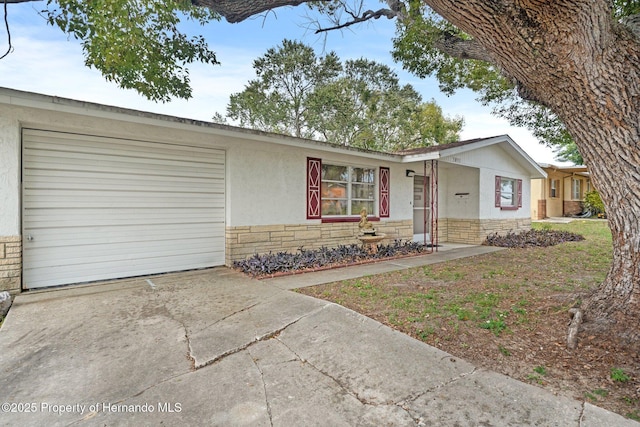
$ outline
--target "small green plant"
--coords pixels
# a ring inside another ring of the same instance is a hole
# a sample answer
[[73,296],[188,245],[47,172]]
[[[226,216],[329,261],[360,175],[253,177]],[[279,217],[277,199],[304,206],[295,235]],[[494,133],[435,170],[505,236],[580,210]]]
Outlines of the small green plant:
[[498,348],[501,354],[508,357],[509,356],[511,356],[511,352],[508,349],[501,345],[499,345]]
[[543,381],[541,377],[537,375],[533,374],[530,374],[525,378],[530,381],[534,381],[539,384],[543,384]]
[[632,398],[628,396],[625,396],[621,399],[624,400],[626,404],[631,405],[633,405],[637,403],[637,399]]
[[620,382],[624,383],[630,380],[630,377],[620,368],[611,368],[611,372],[610,376],[613,381]]
[[586,398],[587,398],[593,401],[597,401],[598,400],[596,396],[588,392],[585,392],[584,394]]
[[628,418],[636,421],[640,421],[640,416],[637,411],[636,413],[635,411],[633,412],[627,413],[626,416]]
[[534,368],[534,372],[539,373],[537,374],[543,375],[543,376],[547,374],[546,368],[543,366],[538,366]]
[[490,319],[485,321],[480,324],[480,328],[487,329],[494,333],[494,335],[499,336],[502,331],[506,329],[506,323],[504,319],[506,318],[506,314],[500,312],[496,318]]
[[434,328],[429,326],[424,329],[417,330],[417,334],[419,338],[423,341],[427,341],[430,335],[431,335],[435,332]]
[[608,396],[609,392],[608,390],[604,389],[595,389],[597,390],[593,390],[593,393],[599,396],[604,397]]

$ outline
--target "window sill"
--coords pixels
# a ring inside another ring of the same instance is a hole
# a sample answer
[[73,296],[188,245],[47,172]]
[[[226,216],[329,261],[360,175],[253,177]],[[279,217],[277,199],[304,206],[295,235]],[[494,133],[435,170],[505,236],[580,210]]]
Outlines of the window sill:
[[519,208],[514,206],[510,206],[508,207],[500,207],[501,210],[514,211],[519,209]]
[[[354,223],[360,222],[360,216],[345,216],[343,217],[323,217],[321,220],[322,223],[347,223],[356,222]],[[367,219],[369,221],[380,221],[379,217],[368,216]]]

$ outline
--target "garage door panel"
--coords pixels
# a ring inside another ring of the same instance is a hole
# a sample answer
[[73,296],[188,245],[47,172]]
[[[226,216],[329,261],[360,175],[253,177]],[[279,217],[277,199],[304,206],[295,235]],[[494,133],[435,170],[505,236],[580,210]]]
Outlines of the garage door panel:
[[64,265],[68,267],[84,269],[89,265],[97,266],[104,264],[125,266],[132,259],[138,260],[141,264],[144,260],[159,258],[167,258],[190,255],[199,256],[204,253],[218,253],[224,245],[224,236],[208,236],[206,241],[200,238],[183,238],[174,240],[175,247],[159,246],[156,241],[127,242],[123,243],[117,242],[102,244],[90,245],[70,246],[63,251],[52,254],[48,247],[36,247],[30,252],[29,257],[38,258],[38,267],[52,268]]
[[200,161],[217,162],[224,165],[225,159],[224,151],[212,152],[210,148],[177,144],[134,140],[130,139],[108,138],[109,144],[104,144],[105,138],[100,136],[94,136],[46,131],[39,131],[29,130],[29,145],[26,149],[31,150],[73,153],[114,154],[121,156],[136,156],[152,158],[167,158],[193,161],[194,155]]
[[119,225],[136,225],[178,223],[185,224],[198,223],[198,224],[211,222],[218,223],[223,223],[225,218],[224,208],[217,208],[213,210],[206,208],[191,208],[179,207],[170,212],[159,212],[155,209],[109,209],[95,208],[76,209],[72,216],[64,209],[36,209],[24,216],[24,220],[29,223],[31,229],[38,229],[55,227],[59,228]]
[[225,214],[225,155],[223,150],[203,147],[196,147],[25,129],[23,133],[23,185],[24,283],[26,288],[34,288],[220,265],[224,264]]
[[30,169],[69,170],[87,172],[100,172],[112,174],[117,173],[130,173],[134,172],[138,175],[150,174],[151,175],[196,177],[201,176],[210,178],[216,176],[216,172],[221,172],[224,168],[218,164],[200,164],[200,169],[193,169],[188,162],[164,161],[155,161],[130,158],[101,158],[61,156],[40,157],[24,162],[25,169],[27,176]]
[[[103,263],[89,266],[79,274],[78,266],[59,266],[48,268],[48,277],[39,277],[31,280],[31,288],[38,288],[70,284],[139,276],[169,271],[176,271],[211,267],[211,260],[216,259],[223,255],[223,251],[195,255],[175,256],[145,260],[128,260],[124,266],[120,263],[112,265]],[[25,275],[30,274],[29,268],[25,268]]]
[[[101,197],[94,197],[81,191],[72,192],[52,190],[42,192],[43,194],[34,198],[30,205],[29,209],[58,209],[74,207],[83,208],[120,208],[124,209],[139,208],[176,209],[185,207],[215,209],[224,199],[224,195],[212,192],[209,197],[203,197],[194,194],[168,193],[121,192],[103,191]],[[24,192],[28,196],[34,194],[28,190]],[[171,198],[166,197],[168,194]]]
[[203,223],[201,224],[186,224],[182,226],[178,224],[166,224],[129,226],[78,227],[73,229],[71,234],[69,228],[45,229],[33,234],[37,235],[30,243],[30,248],[92,245],[100,245],[109,243],[148,242],[160,242],[185,238],[200,238],[204,240],[214,237],[223,237],[224,233],[219,224],[211,223]]
[[[130,166],[134,166],[157,165],[178,170],[182,168],[188,168],[192,165],[205,167],[212,166],[222,166],[217,162],[191,161],[181,160],[169,157],[165,159],[161,158],[137,157],[127,157],[115,155],[105,155],[107,154],[94,155],[90,153],[70,153],[55,151],[44,151],[46,152],[34,152],[32,159],[26,166],[28,167],[46,167],[53,164],[54,165],[61,159],[65,159],[65,164],[72,165],[91,165],[102,164],[122,170],[130,170]],[[27,155],[31,154],[28,150]]]
[[213,222],[218,223],[224,222],[224,209],[220,208],[213,210],[205,208],[189,208],[181,207],[169,211],[159,212],[155,209],[76,209],[73,215],[69,215],[64,209],[37,209],[24,216],[24,220],[31,224],[31,229],[36,229],[54,227],[84,227],[118,225],[131,225],[187,223]]
[[219,179],[199,177],[151,176],[119,174],[110,177],[106,183],[104,174],[93,173],[89,172],[81,173],[66,171],[44,171],[38,170],[39,175],[29,174],[30,189],[76,189],[93,190],[97,189],[112,190],[132,189],[136,190],[147,189],[151,191],[161,191],[165,190],[172,191],[211,192],[224,192],[224,179]]

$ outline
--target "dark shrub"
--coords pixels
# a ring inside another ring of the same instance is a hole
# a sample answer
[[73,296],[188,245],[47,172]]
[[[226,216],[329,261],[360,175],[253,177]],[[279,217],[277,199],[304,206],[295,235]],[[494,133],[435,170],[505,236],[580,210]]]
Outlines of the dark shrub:
[[280,272],[288,272],[322,267],[327,266],[348,264],[369,259],[381,259],[398,256],[417,254],[425,250],[421,243],[396,241],[390,245],[377,245],[377,253],[372,254],[360,245],[356,244],[346,245],[341,245],[335,248],[329,248],[323,247],[316,250],[309,250],[302,247],[295,253],[282,252],[263,254],[256,254],[244,260],[234,262],[234,267],[249,275],[256,276],[269,275]]
[[583,236],[578,234],[565,231],[551,230],[533,230],[517,233],[510,232],[505,235],[499,235],[495,233],[488,236],[483,244],[489,246],[495,246],[513,248],[540,247],[546,247],[555,245],[566,242],[585,240]]

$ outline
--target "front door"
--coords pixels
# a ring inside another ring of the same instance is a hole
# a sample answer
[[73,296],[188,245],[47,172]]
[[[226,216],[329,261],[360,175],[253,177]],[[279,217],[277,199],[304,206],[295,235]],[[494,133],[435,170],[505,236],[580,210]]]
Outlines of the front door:
[[425,243],[430,241],[430,226],[431,222],[430,201],[430,177],[420,176],[414,176],[413,205],[413,241]]

